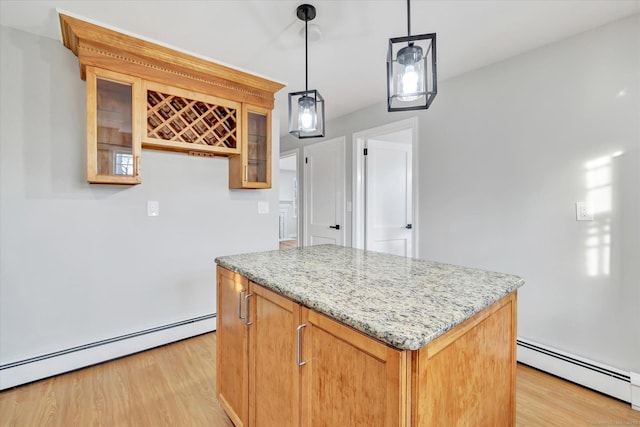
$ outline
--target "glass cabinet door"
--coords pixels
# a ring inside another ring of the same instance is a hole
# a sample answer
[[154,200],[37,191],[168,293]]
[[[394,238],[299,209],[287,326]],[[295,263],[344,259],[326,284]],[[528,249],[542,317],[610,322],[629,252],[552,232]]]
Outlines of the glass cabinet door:
[[140,170],[140,151],[141,147],[140,126],[140,99],[141,81],[137,78],[88,66],[86,70],[87,94],[87,180],[91,183],[136,184],[141,183]]
[[253,106],[244,105],[244,117],[243,124],[244,128],[243,137],[243,148],[242,153],[243,167],[242,188],[271,188],[271,110]]

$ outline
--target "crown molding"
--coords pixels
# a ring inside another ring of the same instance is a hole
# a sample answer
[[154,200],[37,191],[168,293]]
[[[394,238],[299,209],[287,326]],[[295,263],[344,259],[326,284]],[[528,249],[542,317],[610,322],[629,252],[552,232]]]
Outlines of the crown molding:
[[78,57],[80,66],[80,75],[83,81],[86,77],[86,66],[93,66],[131,75],[144,79],[220,97],[239,102],[245,102],[271,109],[274,105],[274,94],[285,85],[261,77],[144,40],[63,14],[59,13],[63,44]]

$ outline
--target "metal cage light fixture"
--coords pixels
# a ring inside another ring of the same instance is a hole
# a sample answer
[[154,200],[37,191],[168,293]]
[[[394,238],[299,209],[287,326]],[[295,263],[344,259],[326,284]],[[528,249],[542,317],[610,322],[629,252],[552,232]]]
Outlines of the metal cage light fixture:
[[307,4],[299,5],[296,12],[298,18],[305,22],[305,91],[292,92],[288,94],[288,111],[289,133],[300,139],[308,138],[323,137],[325,133],[324,99],[317,90],[308,90],[308,22],[314,19],[316,15],[316,10],[314,6]]
[[410,0],[407,0],[407,21],[408,35],[404,37],[390,38],[387,59],[387,100],[389,112],[428,109],[437,93],[436,46],[436,33],[411,36]]

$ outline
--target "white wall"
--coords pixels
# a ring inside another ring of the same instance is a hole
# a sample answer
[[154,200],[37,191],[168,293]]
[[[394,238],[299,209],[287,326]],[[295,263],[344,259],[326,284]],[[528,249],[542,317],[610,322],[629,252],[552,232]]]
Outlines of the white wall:
[[[228,160],[192,157],[183,154],[142,150],[142,184],[137,186],[88,185],[85,179],[85,83],[79,78],[78,59],[57,41],[2,27],[0,41],[1,64],[0,225],[0,365],[209,314],[215,313],[215,257],[235,253],[274,249],[278,247],[278,177],[275,173],[273,190],[228,190]],[[146,217],[147,200],[157,200],[160,204],[160,217]],[[257,201],[268,200],[271,209],[268,215],[257,215]],[[277,136],[274,141],[274,154],[280,150]],[[276,155],[272,170],[279,170]]]
[[[640,161],[640,17],[636,16],[458,78],[443,86],[436,108],[424,123],[427,145],[421,179],[425,195],[422,200],[424,244],[421,253],[426,257],[520,274],[528,280],[519,295],[519,336],[627,370],[640,369],[640,270],[640,225]],[[574,201],[594,200],[596,213],[594,222],[576,222]]]
[[[387,114],[384,102],[384,86],[380,88],[381,103],[327,124],[328,139],[388,123],[416,115],[419,119],[420,257],[523,275],[527,282],[519,293],[519,336],[627,371],[640,371],[640,14],[440,83],[438,95],[429,111]],[[574,201],[594,199],[596,212],[593,222],[575,222]],[[299,141],[283,137],[282,150],[300,145]],[[351,164],[351,149],[347,149],[347,165]]]

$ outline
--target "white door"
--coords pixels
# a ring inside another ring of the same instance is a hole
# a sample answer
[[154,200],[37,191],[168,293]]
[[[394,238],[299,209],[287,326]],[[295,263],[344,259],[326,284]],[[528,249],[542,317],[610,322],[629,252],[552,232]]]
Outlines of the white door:
[[304,246],[323,244],[330,244],[343,245],[345,233],[344,193],[345,189],[345,167],[344,160],[345,138],[341,137],[324,142],[311,145],[304,147],[304,204],[305,208],[304,237]]
[[412,143],[379,141],[370,139],[367,143],[367,154],[365,158],[365,173],[366,177],[365,192],[365,235],[366,249],[381,252],[403,256],[412,256]]

